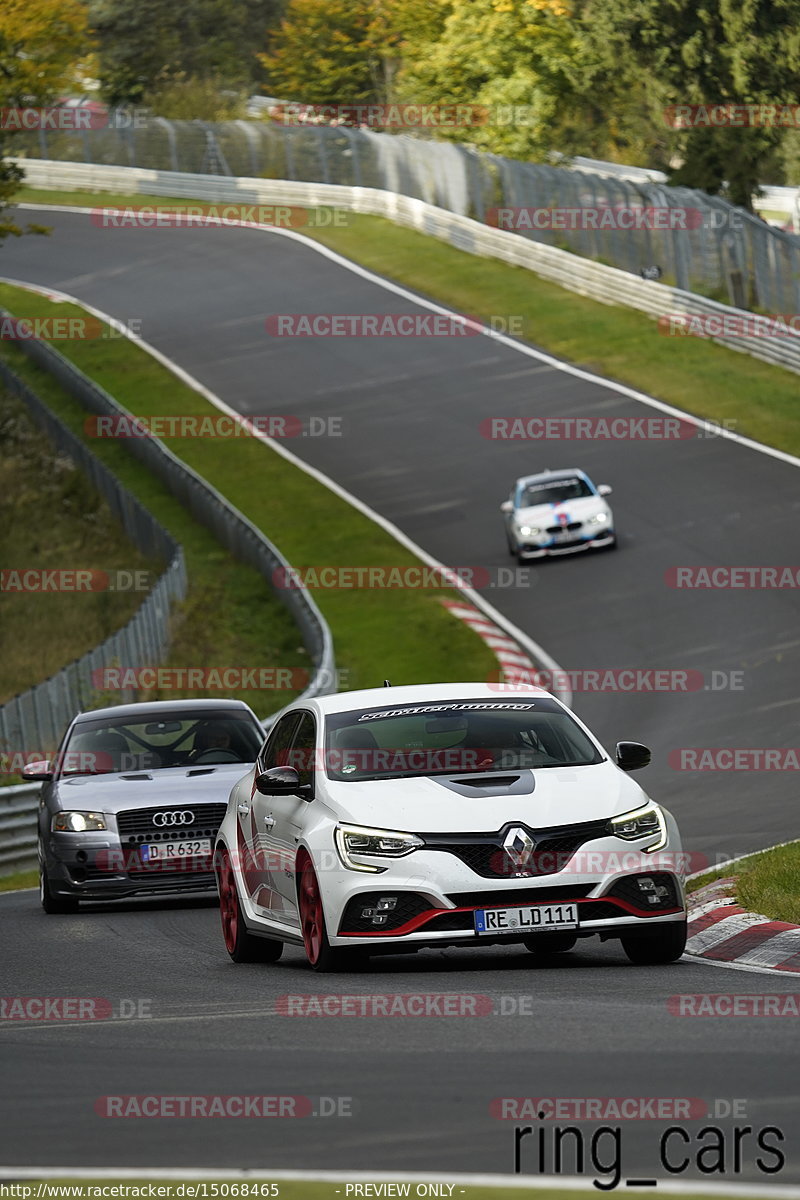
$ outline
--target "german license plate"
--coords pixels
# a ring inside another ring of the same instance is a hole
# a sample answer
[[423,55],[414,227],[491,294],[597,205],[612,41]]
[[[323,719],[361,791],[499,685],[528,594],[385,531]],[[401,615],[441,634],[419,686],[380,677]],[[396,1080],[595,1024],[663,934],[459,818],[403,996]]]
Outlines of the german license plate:
[[554,542],[559,543],[568,542],[574,539],[574,535],[572,531],[564,529],[554,534]]
[[172,862],[199,856],[209,856],[211,852],[211,839],[206,839],[186,840],[141,845],[141,857],[144,862]]
[[475,929],[478,934],[515,934],[554,929],[575,929],[578,925],[578,913],[576,904],[561,904],[559,905],[539,905],[501,909],[477,910],[475,914]]

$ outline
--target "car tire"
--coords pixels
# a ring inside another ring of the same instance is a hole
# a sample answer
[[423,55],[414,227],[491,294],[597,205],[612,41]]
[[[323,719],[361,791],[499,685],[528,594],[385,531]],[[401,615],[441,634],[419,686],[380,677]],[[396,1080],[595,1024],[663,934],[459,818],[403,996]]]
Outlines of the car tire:
[[299,913],[306,956],[311,967],[318,972],[323,973],[346,970],[360,959],[357,951],[331,947],[328,939],[318,879],[310,857],[306,851],[298,857],[297,868]]
[[655,927],[647,932],[638,931],[621,936],[622,948],[631,962],[637,965],[654,965],[671,963],[680,958],[685,949],[687,938],[687,922],[683,921]]
[[223,935],[226,947],[231,958],[235,963],[260,962],[275,962],[279,960],[283,951],[283,942],[255,936],[247,930],[238,894],[231,860],[227,848],[221,846],[218,853],[218,884],[220,899],[220,911]]
[[530,952],[540,955],[547,955],[563,953],[573,949],[577,942],[577,936],[570,933],[542,933],[524,938],[524,945]]
[[79,909],[79,903],[75,898],[59,895],[52,890],[44,859],[40,858],[39,863],[39,887],[40,901],[43,909],[48,915],[77,913]]

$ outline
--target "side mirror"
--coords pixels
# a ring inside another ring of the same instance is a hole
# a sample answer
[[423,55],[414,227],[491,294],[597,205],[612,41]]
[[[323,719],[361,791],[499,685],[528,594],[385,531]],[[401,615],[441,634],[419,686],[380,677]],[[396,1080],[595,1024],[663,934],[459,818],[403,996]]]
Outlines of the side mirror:
[[616,764],[622,770],[628,772],[640,769],[650,764],[651,760],[651,752],[649,748],[639,743],[628,741],[621,741],[616,744]]
[[52,781],[54,772],[53,765],[47,760],[37,760],[26,765],[21,772],[22,778],[27,781],[38,782]]
[[514,508],[513,504],[511,500],[507,500],[500,505],[500,511],[507,514],[513,512]]
[[606,496],[612,494],[613,488],[609,485],[605,484],[601,484],[597,486],[597,491],[600,496]]
[[269,769],[256,777],[256,788],[261,794],[269,796],[292,795],[298,795],[307,800],[311,799],[309,786],[301,784],[299,775],[296,769],[290,766],[278,766]]

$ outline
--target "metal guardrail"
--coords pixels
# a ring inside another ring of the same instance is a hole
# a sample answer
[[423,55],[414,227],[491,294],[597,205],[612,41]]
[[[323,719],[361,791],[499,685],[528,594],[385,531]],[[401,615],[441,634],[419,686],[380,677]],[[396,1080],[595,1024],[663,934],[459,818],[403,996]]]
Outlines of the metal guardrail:
[[[383,217],[446,242],[466,252],[521,266],[564,288],[611,305],[624,305],[658,319],[670,314],[717,318],[721,332],[709,340],[800,373],[800,333],[789,327],[784,337],[724,332],[725,321],[754,323],[754,314],[675,287],[671,287],[486,224],[416,198],[377,188],[179,173],[141,168],[29,161],[22,162],[28,182],[34,187],[107,191],[200,200],[218,204],[330,206]],[[797,283],[800,288],[800,257],[797,258]],[[800,312],[800,306],[783,311]]]
[[2,837],[0,844],[0,875],[35,868],[37,861],[37,844],[38,836],[36,816],[38,809],[40,785],[35,783],[0,788],[0,833]]
[[[126,448],[156,475],[201,524],[205,525],[233,556],[255,568],[276,596],[292,613],[315,669],[309,686],[302,694],[308,697],[335,691],[335,661],[330,630],[315,601],[306,589],[282,589],[275,586],[273,574],[280,569],[283,576],[293,569],[280,551],[260,530],[218,491],[167,448],[158,437],[125,438]],[[50,374],[89,411],[98,415],[118,415],[133,423],[136,417],[46,341],[21,340],[18,345],[32,360]]]
[[156,557],[168,564],[132,618],[109,638],[43,682],[0,705],[0,754],[46,753],[54,749],[71,717],[82,708],[90,706],[98,690],[92,679],[92,672],[115,659],[138,667],[161,661],[169,646],[171,605],[185,597],[187,584],[183,548],[116,477],[5,363],[0,362],[0,380],[24,403],[32,419],[57,449],[67,455],[105,499],[133,544],[147,556]]
[[483,222],[496,206],[572,209],[689,209],[690,226],[665,222],[663,226],[635,229],[578,224],[573,228],[533,228],[516,235],[533,243],[558,248],[638,274],[643,268],[658,265],[678,288],[773,312],[800,313],[800,239],[723,200],[694,189],[673,187],[629,168],[623,172],[536,164],[481,152],[465,144],[342,126],[284,123],[288,118],[214,123],[153,118],[133,122],[128,114],[111,112],[106,128],[14,133],[14,149],[27,159],[149,168],[160,171],[320,183],[393,192]]
[[[0,749],[40,747],[43,753],[58,744],[64,729],[77,711],[92,704],[92,671],[116,661],[135,667],[161,661],[168,646],[169,601],[185,597],[186,575],[182,548],[85,446],[4,363],[0,363],[0,377],[25,403],[41,427],[86,472],[120,518],[130,538],[146,552],[160,552],[172,562],[131,622],[115,635],[61,672],[0,707]],[[293,615],[315,668],[304,697],[335,691],[335,663],[331,631],[311,595],[303,589],[275,589],[273,571],[291,572],[290,564],[268,538],[217,491],[154,437],[128,439],[127,446],[234,556],[254,567]],[[39,784],[0,788],[0,873],[35,866],[36,827],[29,828],[37,803]],[[57,379],[88,410],[99,415],[120,414],[132,420],[133,415],[46,342],[23,340],[17,344],[31,359]],[[274,717],[262,722],[267,729]]]

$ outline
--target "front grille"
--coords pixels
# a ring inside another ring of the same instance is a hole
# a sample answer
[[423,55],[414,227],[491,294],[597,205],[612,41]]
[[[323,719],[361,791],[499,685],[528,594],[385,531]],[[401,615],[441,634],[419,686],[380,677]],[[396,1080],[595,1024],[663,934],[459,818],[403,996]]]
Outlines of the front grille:
[[[393,892],[388,888],[382,892],[363,893],[351,898],[346,907],[340,923],[339,934],[362,933],[371,933],[378,934],[399,928],[420,914],[430,910],[433,906],[428,899],[415,893]],[[387,897],[396,901],[394,908],[381,913],[387,917],[387,921],[375,925],[372,916],[362,917],[362,910],[366,908],[376,908],[380,900]]]
[[574,521],[565,524],[546,527],[546,532],[550,534],[555,534],[564,531],[564,530],[573,531],[580,529],[583,523],[579,521]]
[[607,835],[606,820],[536,831],[526,830],[536,844],[528,862],[522,868],[514,863],[502,846],[511,824],[498,833],[463,836],[442,834],[425,835],[425,845],[419,848],[418,853],[429,850],[451,853],[463,862],[475,873],[485,878],[512,878],[539,877],[555,874],[564,869],[579,847],[586,842]]
[[[215,837],[224,817],[227,807],[226,802],[195,804],[188,803],[181,805],[175,803],[161,807],[131,810],[117,814],[118,829],[123,846],[148,842],[169,841]],[[153,818],[157,812],[189,811],[195,815],[191,824],[163,827],[153,824]]]

